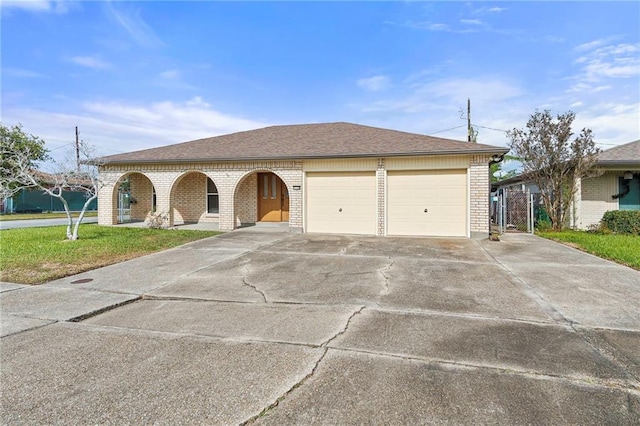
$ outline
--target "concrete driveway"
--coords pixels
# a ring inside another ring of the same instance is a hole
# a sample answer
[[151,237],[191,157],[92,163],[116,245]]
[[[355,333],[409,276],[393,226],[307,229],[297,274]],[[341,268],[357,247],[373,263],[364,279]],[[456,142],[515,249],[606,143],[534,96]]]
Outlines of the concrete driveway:
[[444,424],[640,424],[640,273],[531,235],[506,235],[501,242],[458,239],[378,238],[255,232],[244,230],[192,243],[175,249],[35,287],[2,284],[0,298],[2,310],[1,369],[3,424],[150,424]]

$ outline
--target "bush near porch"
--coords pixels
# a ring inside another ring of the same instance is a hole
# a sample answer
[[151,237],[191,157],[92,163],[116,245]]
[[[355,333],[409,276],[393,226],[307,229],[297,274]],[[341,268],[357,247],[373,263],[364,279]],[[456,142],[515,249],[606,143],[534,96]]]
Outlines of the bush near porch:
[[616,211],[607,211],[604,215],[601,221],[602,226],[613,233],[622,234],[640,235],[640,210],[618,210]]
[[640,236],[634,235],[595,233],[593,232],[566,230],[558,232],[537,232],[539,236],[559,242],[603,258],[640,270]]
[[212,231],[166,230],[138,228],[118,228],[87,224],[82,225],[81,238],[75,241],[65,240],[65,226],[0,230],[0,281],[24,284],[38,284],[106,266],[181,245],[186,243],[219,234]]

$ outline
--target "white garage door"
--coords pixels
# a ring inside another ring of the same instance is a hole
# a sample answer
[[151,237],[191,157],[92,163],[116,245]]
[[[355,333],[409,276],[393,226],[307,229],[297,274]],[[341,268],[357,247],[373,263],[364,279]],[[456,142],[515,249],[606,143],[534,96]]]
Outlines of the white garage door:
[[375,172],[309,172],[306,176],[306,204],[307,232],[353,234],[376,234],[376,189]]
[[387,179],[387,234],[392,235],[451,236],[467,236],[467,182],[466,169],[459,170],[401,171],[389,171]]

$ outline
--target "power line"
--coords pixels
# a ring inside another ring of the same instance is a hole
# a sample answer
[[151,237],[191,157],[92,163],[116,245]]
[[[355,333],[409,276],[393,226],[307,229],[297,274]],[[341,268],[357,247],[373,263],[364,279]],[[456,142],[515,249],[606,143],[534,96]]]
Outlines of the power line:
[[442,130],[435,132],[429,132],[430,135],[432,135],[445,132],[448,131],[453,130],[464,127],[467,125],[465,124],[466,125],[461,125],[454,127]]
[[59,146],[55,148],[50,149],[50,151],[52,151],[63,148],[68,146],[76,144],[74,143],[76,142],[73,142],[69,143]]
[[497,131],[504,132],[508,132],[508,130],[494,128],[478,125],[474,125],[472,126],[477,127],[485,129]]

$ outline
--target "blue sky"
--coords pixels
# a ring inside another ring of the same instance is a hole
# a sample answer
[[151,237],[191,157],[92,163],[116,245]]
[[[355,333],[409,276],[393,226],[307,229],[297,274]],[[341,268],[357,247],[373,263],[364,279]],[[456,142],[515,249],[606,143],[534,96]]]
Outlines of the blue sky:
[[276,124],[344,121],[466,140],[466,122],[460,117],[468,96],[472,100],[472,123],[477,126],[479,143],[507,145],[503,130],[523,126],[534,110],[575,111],[574,132],[589,126],[602,149],[640,139],[640,2],[170,2],[166,1],[114,2],[19,1],[2,0],[1,20],[2,64],[1,118],[3,126],[21,123],[26,131],[44,138],[55,154],[74,141],[74,126],[79,126],[81,138],[96,146],[101,154],[114,154]]

